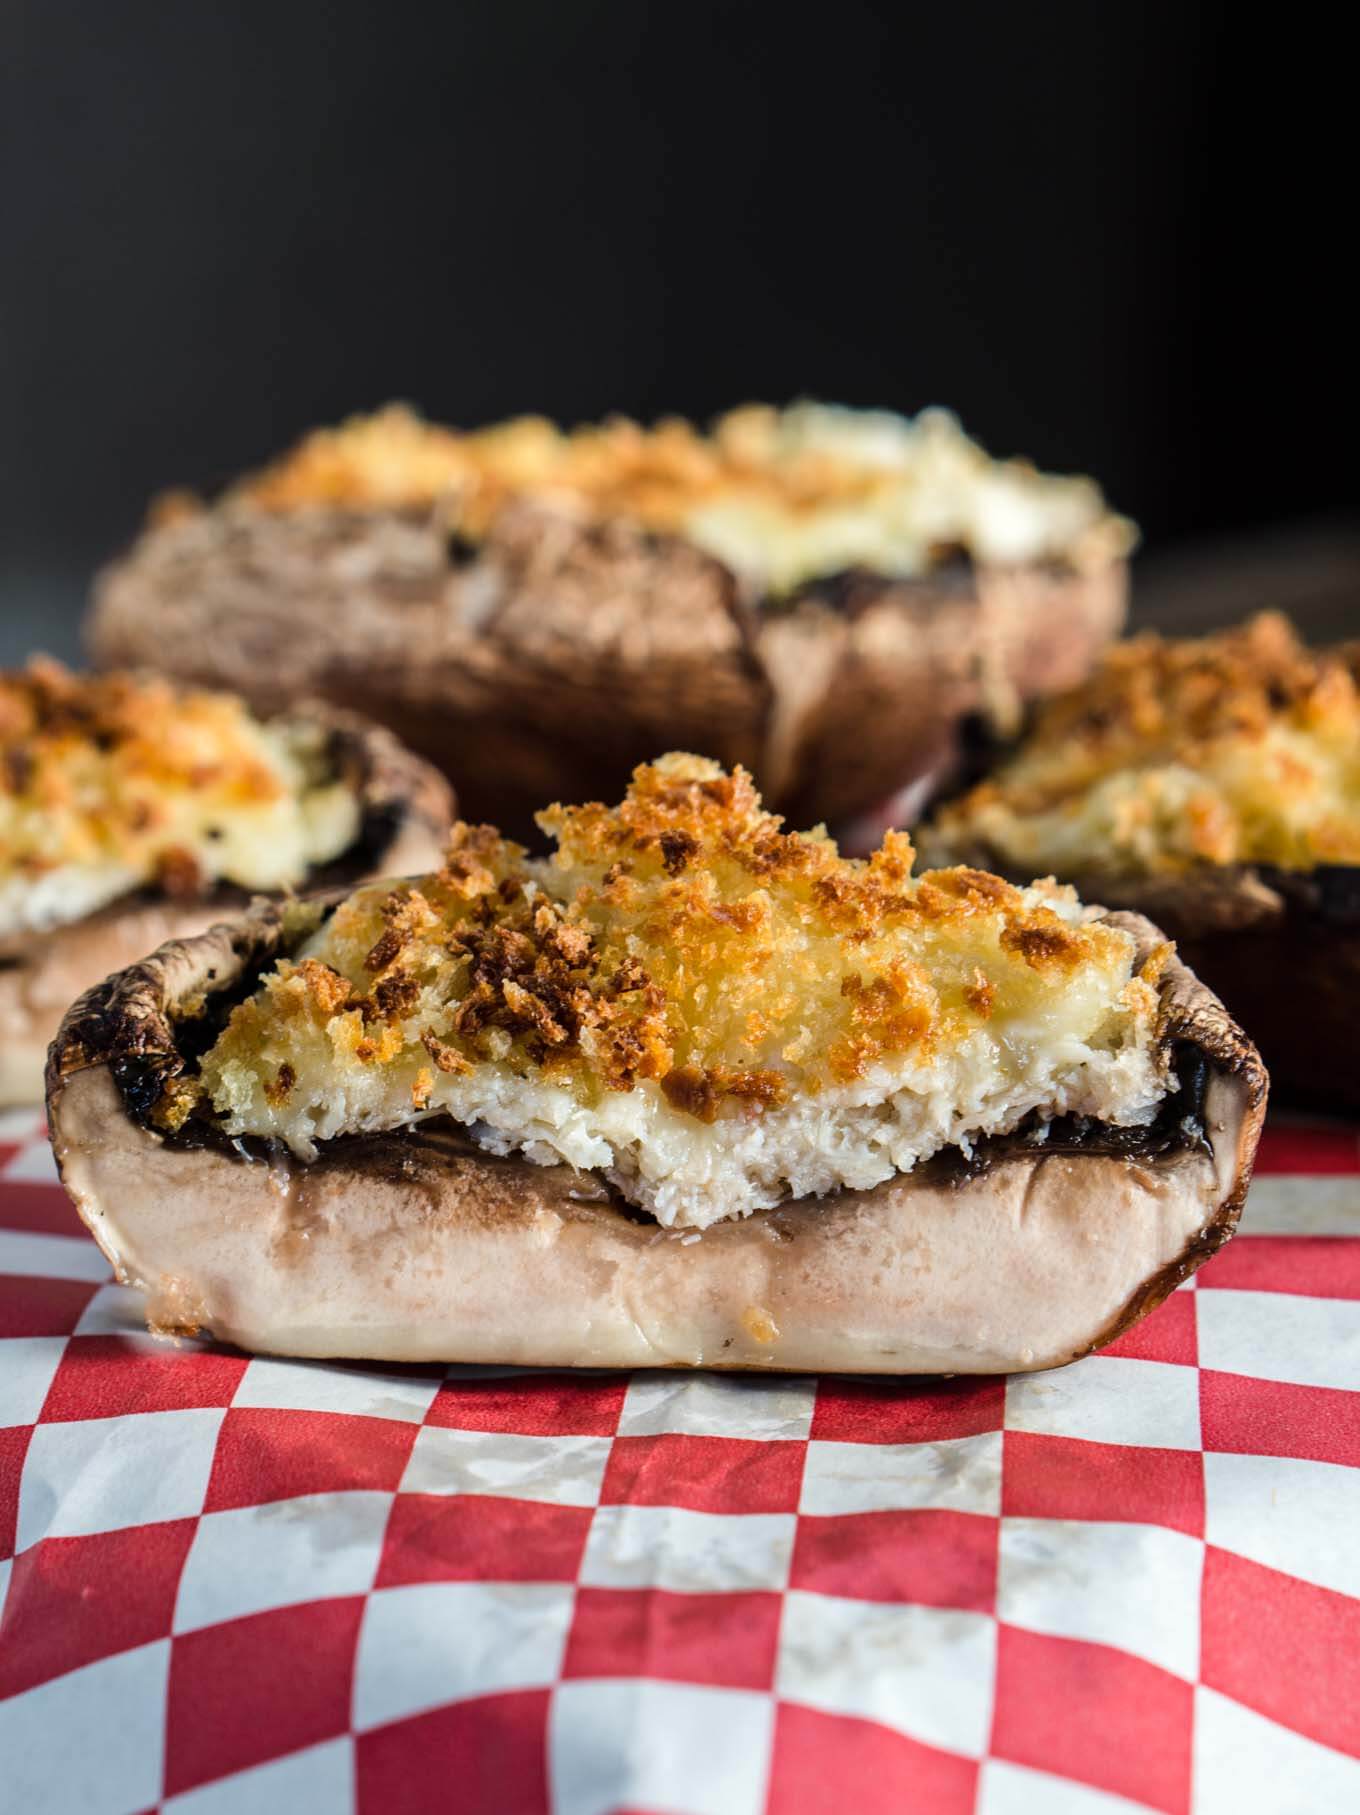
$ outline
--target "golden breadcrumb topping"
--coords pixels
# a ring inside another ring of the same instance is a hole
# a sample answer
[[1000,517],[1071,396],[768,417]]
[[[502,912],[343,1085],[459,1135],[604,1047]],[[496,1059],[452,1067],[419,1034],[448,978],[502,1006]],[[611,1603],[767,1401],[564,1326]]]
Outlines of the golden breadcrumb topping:
[[546,419],[527,417],[466,433],[431,424],[399,406],[309,434],[289,455],[241,484],[237,494],[275,511],[322,505],[357,508],[425,508],[442,502],[464,535],[480,538],[506,502],[528,496],[591,515],[629,517],[655,530],[684,535],[776,593],[812,577],[858,566],[894,575],[915,575],[960,548],[990,563],[1058,558],[1099,561],[1128,549],[1131,526],[1111,516],[1091,481],[1044,476],[1022,461],[993,462],[943,410],[915,418],[800,403],[784,410],[754,404],[722,416],[708,434],[677,418],[646,427],[621,417],[563,432]]
[[[991,1114],[1023,1116],[1033,1105],[1015,1082],[1037,1050],[1080,1071],[1094,1050],[1129,1079],[1128,1111],[1137,1121],[1161,1092],[1150,1071],[1156,971],[1136,976],[1130,935],[1104,923],[1085,923],[1070,891],[1025,891],[966,867],[914,877],[911,841],[895,832],[867,862],[844,860],[823,830],[791,835],[763,807],[748,775],[687,755],[640,767],[619,806],[554,807],[539,817],[559,849],[540,863],[487,827],[458,826],[443,870],[417,881],[358,890],[293,960],[283,962],[237,1010],[202,1066],[203,1085],[232,1132],[279,1135],[306,1153],[317,1138],[446,1112],[491,1131],[493,1146],[629,1172],[623,1148],[644,1150],[640,1169],[693,1184],[694,1154],[674,1148],[664,1164],[647,1151],[702,1125],[745,1141],[759,1121],[811,1103],[823,1126],[799,1137],[834,1145],[836,1115],[848,1107],[873,1117],[891,1093],[918,1091],[935,1114],[963,1059]],[[628,1099],[626,1139],[612,1103]],[[678,1220],[706,1220],[691,1207]]]
[[0,674],[0,932],[32,930],[77,919],[132,889],[153,886],[172,895],[195,897],[220,880],[246,888],[279,888],[300,883],[310,867],[338,855],[358,836],[359,806],[353,789],[334,776],[322,728],[308,723],[262,723],[235,695],[180,690],[158,678],[126,674],[77,675],[41,657],[21,671]]
[[924,839],[932,852],[985,851],[1008,869],[1076,874],[1147,874],[1195,866],[1261,863],[1290,869],[1360,862],[1360,683],[1354,658],[1345,651],[1310,652],[1283,616],[1263,613],[1237,629],[1201,639],[1171,640],[1148,634],[1112,648],[1087,684],[1041,707],[1032,735],[994,777],[942,812]]

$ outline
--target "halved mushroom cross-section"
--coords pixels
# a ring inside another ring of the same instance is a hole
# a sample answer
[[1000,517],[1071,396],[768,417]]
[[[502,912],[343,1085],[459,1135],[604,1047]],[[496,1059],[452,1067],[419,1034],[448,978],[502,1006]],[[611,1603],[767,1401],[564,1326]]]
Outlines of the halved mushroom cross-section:
[[[525,875],[489,832],[456,838],[446,869],[418,884],[269,908],[162,951],[90,992],[68,1016],[49,1062],[49,1115],[63,1181],[121,1277],[146,1291],[153,1328],[208,1331],[253,1350],[304,1355],[570,1366],[694,1366],[899,1373],[984,1372],[1054,1366],[1113,1339],[1232,1235],[1264,1114],[1266,1080],[1253,1046],[1148,923],[963,870],[912,879],[903,840],[861,866],[815,836],[781,845],[732,777],[723,786],[687,758],[638,777],[625,809],[557,810],[566,869]],[[602,904],[583,852],[599,860],[667,803],[691,825],[653,840]],[[765,919],[736,913],[743,861],[760,852]],[[745,939],[766,997],[764,1017],[741,1013]],[[727,996],[701,1025],[708,966],[730,976]],[[732,1065],[733,1041],[770,1044],[768,1066]],[[702,908],[713,930],[701,937],[681,918]]]

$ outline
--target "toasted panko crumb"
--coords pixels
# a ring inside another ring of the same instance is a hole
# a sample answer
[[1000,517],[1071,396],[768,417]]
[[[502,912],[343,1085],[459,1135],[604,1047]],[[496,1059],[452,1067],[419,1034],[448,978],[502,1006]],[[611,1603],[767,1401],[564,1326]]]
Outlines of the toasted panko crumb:
[[1071,892],[1035,898],[997,877],[964,867],[912,877],[914,853],[908,835],[893,831],[868,861],[844,859],[824,831],[790,835],[762,806],[750,775],[688,756],[640,767],[621,805],[553,806],[538,817],[560,848],[540,864],[489,827],[457,826],[443,870],[416,883],[361,890],[336,911],[313,955],[282,965],[266,993],[239,1008],[216,1054],[250,1043],[276,1013],[332,1028],[331,1043],[371,1063],[391,1031],[414,1025],[422,1052],[446,1073],[515,1053],[519,1061],[608,1090],[627,1090],[643,1078],[660,1080],[666,1098],[701,1120],[712,1120],[724,1098],[777,1103],[791,1089],[852,1082],[885,1057],[930,1051],[995,1013],[999,989],[1011,1008],[1035,1004],[1083,964],[1127,958],[1126,936],[1106,926],[1076,924],[1056,911]]
[[[457,826],[444,868],[418,881],[361,889],[339,906],[297,959],[284,961],[235,1012],[201,1068],[205,1092],[231,1132],[280,1136],[306,1155],[332,1134],[389,1126],[440,1110],[472,1125],[493,1149],[599,1166],[659,1213],[697,1224],[774,1200],[803,1174],[722,1195],[714,1181],[726,1146],[779,1128],[819,1146],[814,1181],[856,1165],[837,1151],[837,1117],[889,1117],[870,1145],[903,1128],[889,1172],[965,1131],[1014,1123],[1037,1106],[1145,1121],[1163,1090],[1155,1048],[1156,987],[1138,973],[1130,934],[1084,917],[1070,890],[1021,889],[969,867],[914,875],[911,840],[894,832],[868,861],[845,860],[823,830],[789,834],[762,806],[749,774],[676,754],[640,768],[620,805],[553,806],[538,821],[558,842],[555,856],[535,862],[489,827]],[[709,1142],[712,1177],[698,1178],[690,1145]],[[286,1064],[296,1080],[282,1103],[275,1081]],[[957,1109],[950,1090],[977,1100]]]
[[1292,869],[1360,862],[1360,662],[1354,650],[1311,651],[1282,615],[1266,612],[1236,629],[1200,639],[1172,640],[1148,633],[1112,648],[1087,684],[1041,708],[1032,734],[996,774],[940,813],[922,839],[933,858],[980,851],[1012,872],[1095,876],[1150,875],[1205,865],[1265,864]]

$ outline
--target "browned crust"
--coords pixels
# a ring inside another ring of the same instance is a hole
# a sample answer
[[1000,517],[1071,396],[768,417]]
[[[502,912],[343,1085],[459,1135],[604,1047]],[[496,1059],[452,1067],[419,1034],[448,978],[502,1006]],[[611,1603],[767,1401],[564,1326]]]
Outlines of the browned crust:
[[[127,1086],[138,1078],[160,1079],[183,1065],[172,1019],[177,1005],[230,986],[290,948],[318,924],[333,900],[317,899],[284,906],[256,902],[246,916],[195,939],[175,943],[88,992],[69,1012],[49,1057],[47,1077],[49,1116],[64,1177],[72,1154],[61,1138],[62,1096],[74,1075],[105,1066]],[[1174,957],[1162,972],[1160,1036],[1169,1048],[1187,1044],[1203,1054],[1210,1066],[1207,1123],[1217,1181],[1213,1212],[1175,1257],[1140,1284],[1100,1335],[1060,1359],[1071,1359],[1113,1340],[1151,1310],[1233,1235],[1241,1212],[1265,1110],[1268,1080],[1255,1049],[1219,1001]],[[599,1223],[602,1242],[611,1227],[629,1222],[624,1212],[610,1205],[564,1205],[560,1177],[574,1178],[569,1169],[469,1158],[475,1194],[478,1167],[487,1174],[487,1216],[506,1216],[512,1201],[529,1223],[546,1202],[554,1215]],[[864,1193],[843,1194],[850,1215],[911,1193],[913,1177]],[[1161,931],[1135,915],[1117,914],[1108,917],[1134,934],[1141,957],[1163,942]],[[757,1214],[774,1242],[790,1239],[782,1224],[806,1211],[797,1204]],[[1018,1151],[997,1158],[994,1170],[1038,1169],[1050,1161]],[[147,1165],[154,1167],[159,1138],[144,1130]],[[1138,1190],[1138,1163],[1130,1162],[1125,1189]],[[92,1215],[88,1194],[72,1188],[83,1215]],[[1158,1157],[1143,1163],[1151,1171],[1178,1163]],[[325,1161],[331,1169],[347,1164],[339,1150]],[[818,1216],[835,1215],[835,1198],[818,1207]],[[879,1371],[867,1360],[863,1371]]]
[[757,612],[728,568],[684,540],[619,520],[593,525],[528,501],[504,510],[475,549],[449,535],[439,512],[301,510],[279,515],[237,499],[150,530],[100,578],[89,628],[90,651],[101,664],[148,662],[187,680],[233,687],[266,707],[310,691],[400,727],[403,738],[457,777],[466,812],[519,831],[542,800],[617,796],[633,766],[664,748],[689,748],[754,769],[772,805],[806,820],[860,812],[935,762],[963,714],[1020,701],[1077,683],[1124,621],[1127,567],[1119,559],[1087,570],[1054,566],[973,570],[902,583],[867,574],[806,588],[786,611]]

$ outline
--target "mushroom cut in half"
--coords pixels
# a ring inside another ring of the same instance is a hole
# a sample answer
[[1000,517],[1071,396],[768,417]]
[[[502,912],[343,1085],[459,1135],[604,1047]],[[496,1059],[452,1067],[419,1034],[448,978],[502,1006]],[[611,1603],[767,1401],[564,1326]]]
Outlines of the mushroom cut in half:
[[425,870],[440,857],[454,809],[450,789],[434,768],[402,748],[387,731],[328,705],[305,705],[266,719],[230,694],[189,691],[147,674],[77,675],[40,658],[23,670],[0,674],[0,1105],[41,1101],[45,1053],[65,1011],[85,988],[177,937],[187,937],[244,908],[254,894],[353,885],[370,876]]
[[1253,1047],[1147,921],[1082,907],[1070,890],[1017,888],[975,869],[913,874],[911,843],[896,833],[866,862],[845,861],[825,834],[786,835],[742,772],[675,755],[638,770],[620,806],[555,807],[540,817],[558,852],[537,862],[489,828],[456,827],[444,867],[421,879],[250,912],[106,980],[70,1011],[48,1062],[49,1116],[61,1177],[121,1279],[145,1290],[153,1329],[208,1332],[253,1351],[414,1361],[933,1373],[1049,1368],[1113,1340],[1234,1232],[1264,1111],[1267,1081]]
[[919,839],[931,862],[976,862],[1015,878],[1049,872],[1103,902],[1147,913],[1174,938],[1182,956],[1222,998],[1259,1044],[1278,1094],[1314,1105],[1360,1108],[1356,1031],[1360,1016],[1360,645],[1313,652],[1304,646],[1285,617],[1264,613],[1239,628],[1195,640],[1141,636],[1111,650],[1089,683],[1042,708],[1029,735],[990,778],[941,810]]
[[752,768],[770,803],[809,822],[847,818],[942,768],[961,720],[983,710],[1007,722],[1021,701],[1075,684],[1123,622],[1131,525],[1110,512],[1093,482],[1042,475],[1023,462],[991,460],[943,410],[916,417],[804,404],[736,409],[704,432],[675,419],[647,428],[620,419],[566,433],[537,418],[459,434],[395,408],[311,435],[282,460],[206,505],[180,495],[161,502],[139,542],[101,578],[89,635],[98,661],[151,663],[195,682],[233,686],[267,707],[305,690],[369,713],[455,775],[466,812],[520,831],[543,799],[621,792],[634,765],[661,747],[691,747]]

